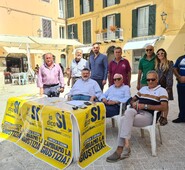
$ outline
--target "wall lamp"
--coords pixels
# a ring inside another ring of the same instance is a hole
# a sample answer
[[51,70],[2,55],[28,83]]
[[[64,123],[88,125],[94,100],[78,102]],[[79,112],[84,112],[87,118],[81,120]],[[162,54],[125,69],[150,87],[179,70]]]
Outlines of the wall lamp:
[[167,29],[168,28],[168,24],[166,22],[167,17],[167,13],[165,13],[164,10],[161,14],[161,18],[164,25],[165,23],[165,28]]
[[40,28],[37,30],[37,34],[40,38],[41,37],[42,31]]

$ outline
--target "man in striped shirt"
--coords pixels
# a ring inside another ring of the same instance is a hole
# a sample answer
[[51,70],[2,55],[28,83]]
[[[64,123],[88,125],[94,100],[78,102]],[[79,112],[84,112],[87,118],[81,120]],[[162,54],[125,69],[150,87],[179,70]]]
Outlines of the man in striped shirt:
[[155,110],[160,111],[158,112],[163,112],[167,111],[168,105],[168,94],[166,90],[159,85],[158,84],[158,75],[156,71],[152,70],[147,73],[147,77],[146,78],[148,86],[145,86],[140,89],[136,95],[132,98],[131,103],[131,107],[125,111],[125,115],[121,118],[120,123],[120,132],[118,138],[118,146],[115,152],[106,159],[109,162],[115,162],[122,159],[128,158],[131,152],[130,145],[129,139],[130,141],[132,127],[142,127],[147,126],[152,124],[153,118],[153,114]]

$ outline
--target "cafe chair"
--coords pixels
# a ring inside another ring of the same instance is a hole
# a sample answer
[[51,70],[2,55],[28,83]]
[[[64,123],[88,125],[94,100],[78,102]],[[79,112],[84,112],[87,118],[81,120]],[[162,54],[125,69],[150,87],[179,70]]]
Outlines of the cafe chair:
[[19,84],[19,78],[17,76],[13,75],[11,75],[12,84],[15,85],[15,84]]
[[157,119],[157,115],[158,111],[154,111],[154,113],[152,125],[147,126],[143,127],[141,127],[141,137],[144,138],[144,130],[147,130],[148,131],[150,136],[151,146],[152,156],[156,156],[157,155],[156,152],[156,127],[158,128],[160,141],[161,145],[162,143],[162,137],[160,128],[160,124],[156,121]]
[[21,77],[20,82],[22,85],[28,84],[28,76],[26,72],[25,73],[21,73]]

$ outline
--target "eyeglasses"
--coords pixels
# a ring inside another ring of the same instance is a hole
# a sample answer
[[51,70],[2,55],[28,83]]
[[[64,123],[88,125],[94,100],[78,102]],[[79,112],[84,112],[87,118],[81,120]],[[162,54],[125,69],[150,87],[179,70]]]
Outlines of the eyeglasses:
[[152,79],[147,79],[147,82],[153,81],[152,82],[156,80],[155,78],[150,78]]
[[153,49],[146,49],[147,53],[149,51],[153,51]]
[[122,79],[120,78],[115,78],[112,80],[116,81],[120,81]]
[[164,53],[157,53],[157,55],[164,55]]

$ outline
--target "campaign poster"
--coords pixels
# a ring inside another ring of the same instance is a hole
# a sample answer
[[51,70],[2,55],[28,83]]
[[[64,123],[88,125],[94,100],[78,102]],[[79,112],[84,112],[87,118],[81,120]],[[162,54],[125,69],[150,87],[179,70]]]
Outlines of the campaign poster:
[[73,113],[77,121],[78,126],[80,134],[80,154],[79,158],[78,163],[81,168],[85,168],[86,167],[92,163],[97,159],[103,155],[110,150],[110,148],[106,143],[105,125],[106,121],[105,108],[104,104],[100,103],[96,103],[84,108],[80,108],[74,111]]
[[30,101],[23,104],[20,111],[21,111],[21,117],[23,122],[22,133],[21,139],[16,144],[33,154],[37,152],[40,148],[42,144],[43,140],[42,135],[43,137],[42,131],[42,127],[41,112],[44,106],[40,104],[33,101]]
[[62,110],[64,109],[54,107],[52,106],[45,106],[42,110],[41,117],[43,125],[43,144],[40,149],[38,153],[34,155],[39,158],[60,169],[63,169],[70,165],[73,156],[72,153],[73,148],[72,145],[72,135],[73,137],[72,130],[72,126],[71,115],[69,112]]
[[2,132],[0,134],[1,138],[3,138],[9,140],[13,142],[15,142],[20,139],[22,132],[21,130],[23,125],[22,118],[21,119],[21,114],[20,110],[22,106],[28,100],[26,100],[22,98],[16,97],[12,97],[8,99],[4,116],[2,123]]

